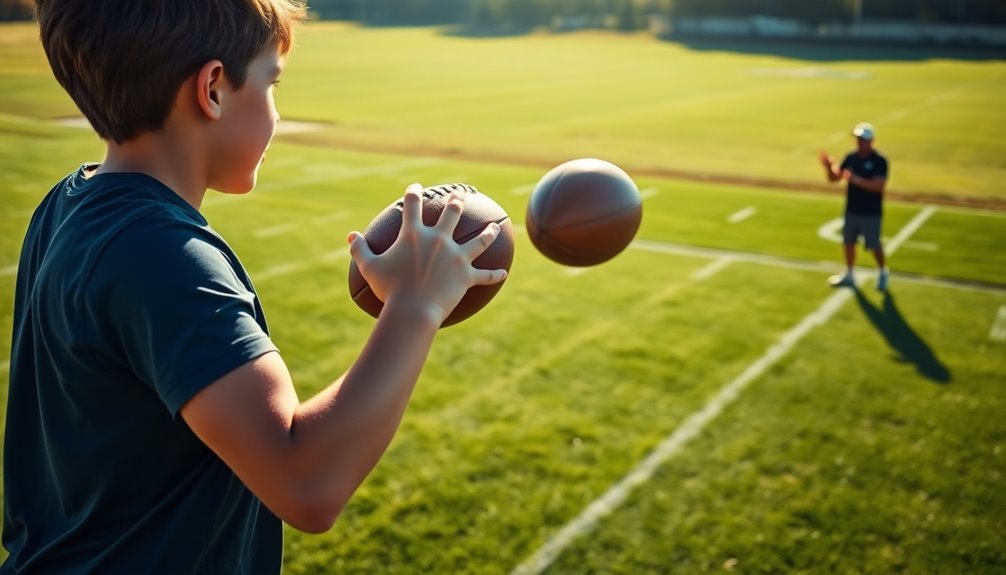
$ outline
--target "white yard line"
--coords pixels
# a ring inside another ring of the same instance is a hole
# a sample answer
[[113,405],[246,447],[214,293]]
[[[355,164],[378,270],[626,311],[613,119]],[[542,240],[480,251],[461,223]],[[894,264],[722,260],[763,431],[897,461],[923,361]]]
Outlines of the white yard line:
[[10,363],[9,361],[5,361],[1,363],[0,364],[0,370],[5,371],[9,369]]
[[659,194],[660,190],[654,187],[650,187],[640,190],[640,197],[644,200],[655,196]]
[[728,223],[734,224],[738,223],[753,216],[757,211],[756,207],[748,206],[730,215],[727,219]]
[[[744,389],[784,356],[815,327],[827,322],[854,293],[848,289],[838,289],[815,310],[803,318],[792,328],[781,336],[766,352],[739,375],[719,390],[704,407],[690,416],[655,448],[653,452],[599,498],[590,503],[578,516],[564,526],[548,541],[512,571],[510,575],[538,575],[544,572],[573,541],[594,530],[598,523],[622,505],[634,489],[648,482],[659,467],[676,454],[695,437],[731,403],[736,400]],[[905,226],[888,246],[888,253],[893,254],[928,218],[935,210],[928,205]]]
[[10,275],[15,275],[18,269],[18,265],[16,264],[11,266],[0,268],[0,277],[4,277]]
[[703,282],[724,269],[736,259],[729,256],[724,256],[714,260],[710,263],[702,268],[691,274],[690,279],[695,282]]
[[989,333],[989,339],[1000,341],[1006,341],[1006,306],[1001,306],[998,310],[997,314]]

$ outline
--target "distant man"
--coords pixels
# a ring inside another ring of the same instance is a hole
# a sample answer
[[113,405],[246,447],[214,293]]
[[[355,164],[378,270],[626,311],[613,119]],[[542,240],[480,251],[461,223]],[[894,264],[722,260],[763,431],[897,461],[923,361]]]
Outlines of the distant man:
[[853,272],[855,263],[858,238],[862,235],[866,249],[873,251],[879,270],[876,286],[879,291],[887,291],[889,274],[881,241],[882,214],[883,196],[888,174],[888,160],[873,148],[875,133],[873,126],[864,122],[856,125],[852,132],[857,142],[857,149],[849,153],[840,164],[836,164],[833,158],[825,152],[821,153],[820,160],[825,169],[829,182],[847,181],[847,193],[844,217],[843,238],[844,257],[847,268],[844,274],[829,277],[829,284],[835,287],[855,285]]

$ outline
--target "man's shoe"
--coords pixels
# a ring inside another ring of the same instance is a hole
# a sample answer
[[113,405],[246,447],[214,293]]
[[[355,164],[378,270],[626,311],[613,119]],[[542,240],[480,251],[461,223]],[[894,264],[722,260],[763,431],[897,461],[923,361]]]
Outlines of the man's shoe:
[[889,275],[889,271],[885,270],[881,270],[877,276],[876,285],[876,289],[882,292],[886,292],[888,288]]
[[855,284],[853,276],[849,273],[844,273],[846,274],[832,276],[828,279],[828,283],[833,287],[853,287]]

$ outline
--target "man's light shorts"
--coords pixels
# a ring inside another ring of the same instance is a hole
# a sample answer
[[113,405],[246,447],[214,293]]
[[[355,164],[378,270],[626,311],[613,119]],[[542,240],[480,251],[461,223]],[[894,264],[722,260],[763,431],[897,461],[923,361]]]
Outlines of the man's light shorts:
[[843,232],[843,240],[845,245],[856,245],[860,236],[864,237],[865,248],[870,249],[876,249],[881,247],[880,237],[881,229],[881,216],[870,216],[845,213]]

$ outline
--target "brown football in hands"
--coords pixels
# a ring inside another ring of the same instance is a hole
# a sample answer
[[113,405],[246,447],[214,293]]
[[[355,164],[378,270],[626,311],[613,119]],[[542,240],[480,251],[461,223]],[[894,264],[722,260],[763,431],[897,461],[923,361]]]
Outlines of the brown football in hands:
[[[459,189],[466,192],[464,209],[452,237],[459,244],[466,243],[481,233],[489,223],[494,222],[500,224],[500,233],[489,247],[473,261],[474,267],[482,269],[501,269],[510,270],[514,254],[514,241],[512,224],[507,214],[494,200],[467,184],[457,183],[428,187],[422,190],[422,221],[427,226],[435,225],[452,191]],[[399,199],[379,213],[367,227],[363,233],[372,251],[377,255],[387,250],[397,239],[402,223],[403,200]],[[493,285],[471,287],[450,315],[446,318],[441,327],[452,325],[470,317],[487,305],[502,287],[501,282]],[[350,294],[357,305],[373,317],[378,317],[384,304],[371,290],[355,262],[351,260],[348,277]]]
[[636,185],[628,174],[617,166],[604,160],[584,158],[568,161],[554,168],[544,175],[534,188],[528,204],[525,223],[531,241],[542,254],[555,262],[570,266],[591,266],[607,261],[625,249],[634,238],[642,220],[642,199]]

